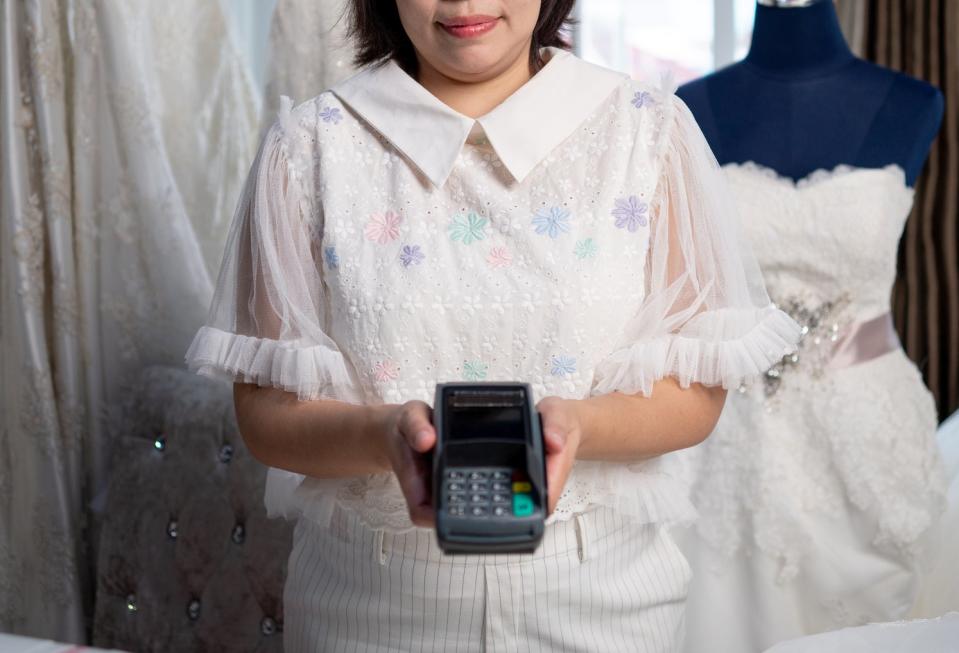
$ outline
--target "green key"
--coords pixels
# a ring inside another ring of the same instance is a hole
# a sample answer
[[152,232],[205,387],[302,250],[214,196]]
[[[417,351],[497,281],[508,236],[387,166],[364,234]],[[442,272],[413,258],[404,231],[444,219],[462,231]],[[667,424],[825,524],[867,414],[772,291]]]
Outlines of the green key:
[[515,516],[527,516],[532,514],[534,510],[534,505],[530,495],[518,493],[513,495],[513,511]]

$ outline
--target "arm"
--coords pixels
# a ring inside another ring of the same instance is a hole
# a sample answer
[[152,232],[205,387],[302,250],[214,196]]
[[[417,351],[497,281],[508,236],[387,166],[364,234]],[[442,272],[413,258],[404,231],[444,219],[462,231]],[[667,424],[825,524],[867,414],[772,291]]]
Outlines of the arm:
[[698,444],[710,434],[715,426],[725,402],[726,392],[721,386],[709,387],[699,384],[692,384],[684,390],[674,378],[669,377],[655,383],[652,395],[648,398],[638,394],[632,395],[616,392],[580,400],[573,400],[573,409],[581,426],[582,436],[577,457],[583,459],[629,461],[641,460]]
[[[391,467],[383,445],[383,436],[393,405],[366,406],[331,400],[300,401],[295,394],[270,387],[260,387],[253,384],[234,383],[234,404],[239,430],[251,454],[264,464],[313,477],[345,477],[389,471]],[[336,437],[343,433],[351,433],[349,438]]]

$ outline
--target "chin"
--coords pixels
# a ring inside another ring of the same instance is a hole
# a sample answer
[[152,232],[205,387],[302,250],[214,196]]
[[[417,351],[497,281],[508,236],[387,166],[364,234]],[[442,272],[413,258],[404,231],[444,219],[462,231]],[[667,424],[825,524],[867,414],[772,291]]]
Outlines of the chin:
[[484,44],[471,44],[443,53],[438,59],[444,63],[440,69],[447,76],[465,81],[478,81],[499,74],[511,61],[511,54],[509,48],[495,47]]

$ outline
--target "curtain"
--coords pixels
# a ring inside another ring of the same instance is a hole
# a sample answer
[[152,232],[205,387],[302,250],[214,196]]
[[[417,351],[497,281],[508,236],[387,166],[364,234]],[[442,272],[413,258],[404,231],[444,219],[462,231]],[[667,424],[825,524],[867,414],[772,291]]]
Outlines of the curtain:
[[97,511],[109,473],[111,408],[120,404],[142,367],[154,363],[180,365],[193,334],[205,317],[229,217],[256,144],[257,102],[246,70],[240,65],[220,3],[201,0],[0,0],[0,397],[0,630],[85,644],[92,610],[97,538]]
[[939,136],[932,146],[927,164],[917,182],[915,207],[907,223],[900,249],[899,272],[893,298],[895,321],[906,351],[922,370],[926,382],[936,398],[940,415],[943,419],[959,408],[959,1],[943,0],[838,0],[837,7],[852,48],[870,61],[927,81],[941,89],[945,97],[945,114]]
[[345,0],[318,0],[306,2],[302,0],[277,0],[270,31],[268,69],[261,131],[265,132],[276,118],[280,95],[288,95],[297,104],[313,97],[354,72],[352,45],[345,38],[346,27]]

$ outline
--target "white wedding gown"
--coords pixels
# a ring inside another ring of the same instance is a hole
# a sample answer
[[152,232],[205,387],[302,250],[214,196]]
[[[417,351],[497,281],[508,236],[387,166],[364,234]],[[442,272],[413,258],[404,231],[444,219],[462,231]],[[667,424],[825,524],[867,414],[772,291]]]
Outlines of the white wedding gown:
[[[933,399],[916,368],[899,347],[888,319],[898,243],[914,198],[901,168],[894,165],[876,169],[841,166],[794,182],[756,164],[728,164],[723,167],[739,204],[743,225],[761,265],[770,297],[807,329],[797,354],[783,360],[759,384],[731,391],[716,430],[702,445],[686,452],[694,474],[693,501],[700,513],[699,523],[685,533],[684,549],[695,572],[688,603],[687,653],[750,653],[791,638],[877,621],[907,618],[920,590],[919,569],[932,553],[928,545],[942,510],[945,484],[935,437],[937,420]],[[861,334],[842,358],[832,352],[858,325]]]

